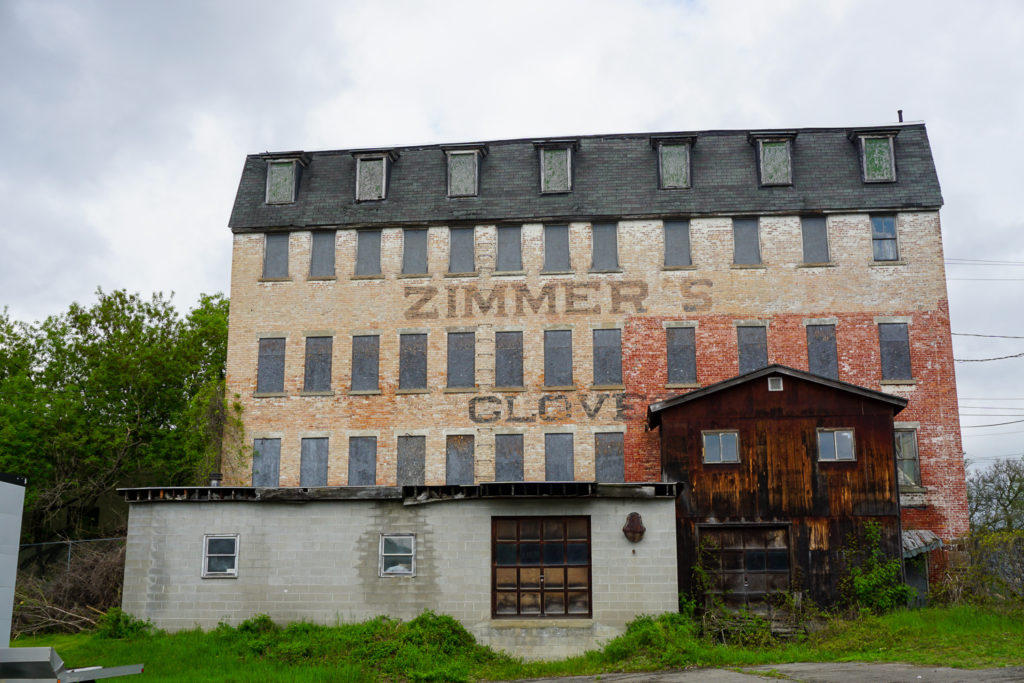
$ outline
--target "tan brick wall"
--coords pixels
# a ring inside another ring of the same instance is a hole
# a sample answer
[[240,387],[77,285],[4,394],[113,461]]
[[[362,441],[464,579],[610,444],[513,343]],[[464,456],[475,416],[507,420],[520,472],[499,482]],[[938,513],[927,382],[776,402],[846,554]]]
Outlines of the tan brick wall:
[[[395,483],[397,436],[411,432],[427,435],[427,484],[444,484],[446,433],[474,433],[477,481],[494,478],[494,434],[524,433],[526,479],[544,479],[544,432],[573,430],[576,479],[594,479],[594,431],[621,428],[626,434],[627,480],[659,479],[657,436],[644,430],[646,404],[681,391],[666,388],[665,321],[696,321],[698,383],[704,386],[737,374],[736,319],[767,321],[769,361],[807,369],[805,319],[835,317],[841,380],[906,396],[911,404],[897,419],[919,421],[922,478],[929,489],[927,523],[947,537],[966,531],[966,506],[939,221],[937,212],[898,214],[900,262],[889,266],[873,263],[870,218],[866,213],[828,216],[831,266],[803,267],[800,218],[792,215],[760,218],[761,267],[734,267],[731,218],[722,216],[691,220],[692,269],[665,270],[661,221],[619,221],[619,273],[591,273],[590,223],[570,223],[571,275],[543,275],[543,225],[522,225],[523,275],[494,275],[497,227],[475,226],[477,275],[448,278],[448,228],[428,228],[429,277],[401,277],[402,229],[382,230],[381,279],[353,279],[357,232],[342,228],[336,234],[336,280],[308,280],[311,233],[291,232],[288,282],[262,282],[263,234],[234,235],[227,383],[243,404],[247,440],[261,436],[281,437],[281,485],[298,485],[300,437],[330,435],[329,484],[346,484],[349,435],[377,435],[377,484]],[[881,385],[876,316],[909,316],[914,385]],[[592,328],[601,324],[622,326],[624,387],[617,390],[592,390]],[[560,324],[573,330],[573,391],[543,390],[543,330]],[[400,330],[428,331],[428,393],[397,395]],[[476,391],[445,393],[447,330],[476,330]],[[524,331],[524,392],[494,392],[494,332],[506,329]],[[302,396],[305,336],[312,332],[334,336],[332,396]],[[380,333],[380,395],[350,396],[352,334]],[[254,398],[259,337],[286,334],[285,397]],[[249,463],[235,461],[227,465],[229,483],[249,483]],[[547,288],[554,297],[553,311],[546,300],[536,313],[525,294],[535,299]],[[913,510],[904,519],[914,521],[924,514]],[[469,418],[473,402],[478,422]]]

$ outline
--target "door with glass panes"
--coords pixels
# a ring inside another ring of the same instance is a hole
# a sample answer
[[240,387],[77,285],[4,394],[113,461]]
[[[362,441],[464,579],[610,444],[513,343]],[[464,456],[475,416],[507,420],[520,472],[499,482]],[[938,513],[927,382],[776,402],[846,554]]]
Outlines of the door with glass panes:
[[707,598],[720,600],[726,606],[736,608],[763,605],[768,594],[789,591],[791,571],[789,529],[783,526],[731,526],[709,525],[699,527],[700,562],[708,577]]

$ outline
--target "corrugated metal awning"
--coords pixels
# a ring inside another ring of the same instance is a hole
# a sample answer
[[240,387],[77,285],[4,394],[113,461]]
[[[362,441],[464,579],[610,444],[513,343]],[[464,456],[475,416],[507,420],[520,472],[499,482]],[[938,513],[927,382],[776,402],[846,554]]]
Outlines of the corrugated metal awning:
[[943,547],[942,541],[934,532],[927,530],[908,530],[902,532],[902,538],[903,558],[910,558]]

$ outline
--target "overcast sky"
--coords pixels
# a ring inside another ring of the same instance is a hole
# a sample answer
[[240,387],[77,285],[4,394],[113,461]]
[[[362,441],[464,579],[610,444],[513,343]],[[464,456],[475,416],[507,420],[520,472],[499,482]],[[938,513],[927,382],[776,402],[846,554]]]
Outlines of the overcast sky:
[[[896,110],[927,124],[945,200],[942,214],[953,333],[1016,336],[1023,339],[954,336],[956,358],[984,358],[1024,352],[1024,220],[1018,206],[1024,183],[1024,61],[1015,47],[1024,35],[1024,2],[786,2],[560,2],[349,2],[0,0],[0,303],[15,318],[31,322],[93,300],[95,288],[172,292],[180,309],[190,308],[200,292],[227,292],[231,241],[226,225],[245,154],[264,151],[307,150],[583,134],[735,128],[878,125],[896,121]],[[1023,358],[957,365],[966,452],[979,463],[1020,453],[1024,426]],[[1022,420],[996,428],[970,426]],[[963,266],[963,259],[993,262]]]

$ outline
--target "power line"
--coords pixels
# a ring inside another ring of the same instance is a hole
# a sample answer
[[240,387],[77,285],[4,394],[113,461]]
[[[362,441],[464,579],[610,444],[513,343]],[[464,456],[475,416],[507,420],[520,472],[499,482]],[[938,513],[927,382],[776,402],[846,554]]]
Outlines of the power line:
[[981,425],[962,425],[960,429],[974,428],[978,428],[998,426],[1013,424],[1024,422],[1024,418],[1019,420],[1010,421],[1006,422],[996,423]]
[[954,362],[966,363],[969,362],[985,362],[1001,360],[1015,358],[1024,357],[1024,352],[1021,353],[997,357],[973,359],[954,359]]
[[982,334],[964,333],[959,333],[951,332],[951,336],[962,336],[975,337],[992,338],[1015,339],[1024,339],[1024,336],[995,335]]

